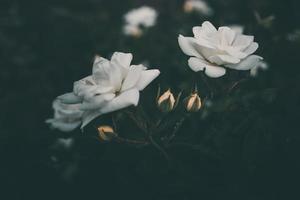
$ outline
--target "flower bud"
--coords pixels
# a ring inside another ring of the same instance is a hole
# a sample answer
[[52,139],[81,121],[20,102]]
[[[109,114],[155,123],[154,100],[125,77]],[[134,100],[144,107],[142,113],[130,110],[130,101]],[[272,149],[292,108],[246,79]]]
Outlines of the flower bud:
[[158,106],[159,109],[163,112],[169,112],[173,110],[174,109],[175,101],[176,103],[174,96],[171,92],[169,88],[168,90],[159,97],[157,102]]
[[201,100],[198,94],[195,92],[196,93],[192,93],[188,98],[186,102],[186,110],[189,112],[196,112],[200,110],[201,106]]
[[115,137],[117,137],[117,133],[114,132],[113,128],[109,126],[104,125],[99,127],[98,128],[98,132],[99,138],[103,141],[110,141]]

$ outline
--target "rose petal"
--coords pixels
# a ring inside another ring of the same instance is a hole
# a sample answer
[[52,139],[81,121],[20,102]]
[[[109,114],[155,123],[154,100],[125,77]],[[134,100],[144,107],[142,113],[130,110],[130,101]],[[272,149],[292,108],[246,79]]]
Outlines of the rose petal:
[[226,71],[225,68],[217,66],[209,65],[207,65],[205,69],[205,74],[210,77],[213,78],[217,78],[222,76],[225,75]]
[[212,78],[216,78],[222,76],[226,73],[226,70],[222,67],[216,66],[204,60],[197,58],[193,57],[189,59],[189,65],[192,70],[196,72],[201,71],[205,69],[205,74]]
[[62,103],[69,104],[73,104],[80,103],[82,100],[83,99],[77,96],[72,92],[71,93],[67,93],[59,96],[56,98],[59,99]]
[[142,71],[146,69],[143,65],[134,65],[132,66],[131,66],[128,72],[127,76],[123,82],[121,90],[121,92],[132,88],[135,86],[140,78]]
[[226,67],[237,70],[249,70],[254,67],[256,67],[263,58],[259,56],[255,55],[250,55],[252,56],[249,56],[243,60],[239,63],[234,65],[226,65]]
[[110,76],[111,66],[110,61],[104,58],[99,58],[97,63],[96,61],[93,66],[92,77],[94,81],[96,84],[101,86],[102,87],[106,87],[110,86],[110,82],[109,78]]
[[248,55],[252,54],[257,50],[259,46],[258,43],[254,42],[250,45],[250,46],[246,48],[243,52],[247,54]]
[[249,55],[250,54],[247,54],[243,52],[236,48],[232,47],[228,47],[225,49],[226,53],[227,53],[231,56],[235,57],[239,59],[243,59]]
[[206,38],[206,39],[210,37],[217,32],[217,29],[209,22],[207,21],[203,23],[202,26],[199,26],[193,27],[193,33],[195,37],[195,38],[199,39],[200,38]]
[[156,69],[151,69],[153,70],[148,70],[142,71],[139,79],[136,85],[136,88],[140,91],[147,87],[153,80],[159,76],[160,72],[160,71]]
[[[193,45],[194,45],[194,47],[200,56],[194,56],[196,57],[204,59],[204,58],[206,59],[214,55],[219,54],[219,51],[215,43],[213,42],[208,41],[203,39],[197,39]],[[214,41],[216,40],[215,38]]]
[[115,94],[113,93],[106,93],[108,94],[104,94],[95,96],[88,101],[83,101],[83,102],[80,107],[81,110],[88,110],[97,109],[101,108],[101,106],[111,100],[115,97]]
[[237,35],[234,41],[233,42],[233,46],[239,49],[239,50],[243,50],[249,46],[254,40],[254,36],[242,35]]
[[228,45],[226,46],[232,45],[233,42],[236,36],[236,33],[228,27],[219,27],[218,31],[220,39],[221,45]]
[[136,106],[138,104],[139,98],[139,91],[136,89],[130,89],[132,90],[128,90],[122,93],[111,101],[110,101],[104,106],[100,109],[100,111],[102,114],[111,112],[125,108],[132,105]]
[[192,57],[188,60],[188,64],[191,69],[196,72],[201,71],[203,71],[207,65],[207,62],[202,59],[196,58],[197,57]]
[[93,67],[93,73],[92,75],[93,79],[97,85],[97,88],[101,90],[105,90],[105,88],[112,88],[115,90],[119,89],[121,86],[122,80],[123,78],[122,73],[120,68],[123,68],[118,64],[113,64],[108,60],[103,58],[98,60],[101,60],[95,64]]
[[81,129],[82,129],[89,123],[94,119],[101,115],[101,112],[98,110],[90,110],[92,111],[87,111],[83,114],[82,119]]
[[73,90],[74,94],[85,99],[89,99],[98,94],[110,92],[114,90],[113,86],[111,85],[97,85],[91,75],[87,77],[82,79],[78,81],[74,82],[74,85]]
[[64,132],[68,132],[72,131],[78,127],[81,123],[81,121],[72,122],[68,123],[66,123],[62,121],[60,121],[56,119],[49,119],[45,121],[47,123],[51,125],[51,127],[59,130]]
[[196,26],[192,28],[193,33],[195,38],[199,38],[203,36],[204,35],[203,30],[201,26]]
[[121,73],[122,78],[126,77],[130,66],[131,60],[132,62],[133,57],[131,53],[127,53],[115,52],[111,58],[111,64],[118,67]]
[[103,114],[116,111],[127,107],[132,105],[136,106],[138,104],[139,96],[139,91],[135,89],[131,89],[133,90],[129,90],[122,93],[118,96],[112,100],[108,102],[100,109],[88,111],[83,114],[82,121],[81,129],[83,129],[86,125],[99,116]]
[[133,55],[130,53],[115,52],[112,56],[111,58],[111,62],[116,62],[126,68],[129,68],[131,62],[133,58]]
[[202,28],[207,32],[211,32],[209,33],[213,32],[216,32],[217,30],[214,26],[213,24],[208,21],[206,21],[202,23]]
[[208,58],[208,60],[212,63],[214,63],[218,65],[231,64],[236,64],[240,62],[240,59],[237,58],[229,55],[214,55]]
[[193,28],[193,32],[194,36],[196,39],[197,43],[201,43],[200,44],[210,48],[214,48],[216,46],[214,45],[218,43],[218,37],[217,39],[218,34],[217,29],[209,22],[207,21],[203,23],[201,27],[198,26],[194,27]]
[[179,35],[178,40],[179,45],[181,49],[185,54],[189,56],[202,57],[195,48],[195,46],[193,45],[195,42],[194,38],[189,37],[185,37],[181,35]]
[[122,86],[122,81],[123,81],[125,77],[123,73],[122,74],[122,69],[121,69],[122,67],[112,64],[111,64],[109,73],[110,87],[111,85],[114,89],[114,91],[119,91]]
[[84,112],[79,109],[81,104],[67,104],[61,103],[61,101],[56,99],[53,103],[54,114],[54,118],[57,119],[68,119],[68,121],[71,121],[80,119],[82,114]]

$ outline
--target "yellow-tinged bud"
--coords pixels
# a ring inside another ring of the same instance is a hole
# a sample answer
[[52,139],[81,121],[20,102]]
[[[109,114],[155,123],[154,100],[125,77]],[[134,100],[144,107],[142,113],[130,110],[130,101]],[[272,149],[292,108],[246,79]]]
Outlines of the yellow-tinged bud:
[[115,137],[117,137],[117,133],[115,133],[112,127],[105,125],[98,127],[98,134],[100,139],[104,141],[110,141]]
[[176,101],[174,97],[174,96],[170,90],[169,88],[168,90],[159,97],[157,102],[158,106],[159,109],[163,112],[169,112],[173,110],[174,108],[175,103]]
[[188,97],[188,98],[186,102],[186,110],[189,112],[196,112],[200,110],[201,106],[201,100],[198,94],[197,93],[197,92],[193,93]]

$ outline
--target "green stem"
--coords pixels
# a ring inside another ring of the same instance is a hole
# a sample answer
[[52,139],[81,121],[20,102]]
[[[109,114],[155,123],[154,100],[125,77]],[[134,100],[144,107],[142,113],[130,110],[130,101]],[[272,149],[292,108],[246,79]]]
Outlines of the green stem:
[[136,140],[124,138],[118,136],[118,137],[113,138],[113,142],[114,141],[118,143],[124,143],[134,145],[148,145],[149,143],[149,142],[142,140]]
[[176,143],[172,143],[168,145],[169,148],[176,147],[185,147],[190,148],[194,150],[199,151],[204,154],[207,155],[208,155],[214,158],[218,159],[222,159],[222,155],[220,154],[215,153],[217,152],[212,152],[210,149],[198,144],[199,145],[192,144],[181,142],[174,142]]
[[189,114],[185,115],[175,124],[175,125],[171,135],[168,137],[167,136],[166,144],[168,144],[175,138],[176,134],[183,124],[185,120],[186,120],[189,115]]
[[134,114],[128,111],[125,111],[125,113],[129,116],[130,120],[131,118],[133,122],[145,133],[146,133],[148,132],[146,127],[144,126],[144,122],[140,122],[135,116]]
[[171,160],[169,156],[165,150],[153,139],[152,135],[149,135],[149,140],[154,147],[163,154],[163,155],[167,161],[169,163],[170,163],[170,159]]
[[232,92],[240,83],[245,81],[248,79],[243,78],[245,79],[242,79],[233,83],[233,84],[228,90],[228,94]]
[[206,85],[210,92],[210,97],[212,98],[214,94],[213,90],[206,78],[203,72],[201,72],[201,78],[205,85]]

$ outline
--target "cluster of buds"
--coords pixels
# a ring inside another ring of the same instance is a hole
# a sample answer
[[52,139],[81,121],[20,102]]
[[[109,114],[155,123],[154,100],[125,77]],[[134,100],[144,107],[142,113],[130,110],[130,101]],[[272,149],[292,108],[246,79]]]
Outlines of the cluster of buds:
[[[169,88],[168,90],[164,92],[160,97],[158,93],[157,103],[158,107],[161,112],[167,113],[172,111],[173,110],[174,110],[178,103],[180,97],[180,93],[178,96],[176,100],[173,94]],[[197,90],[195,90],[189,97],[188,96],[184,102],[185,106],[185,107],[188,112],[196,112],[200,110],[202,103],[201,105],[201,100],[198,94]]]
[[99,127],[98,128],[98,135],[101,141],[106,141],[106,142],[110,141],[115,138],[118,137],[117,133],[115,133],[114,129],[110,126],[104,125]]

